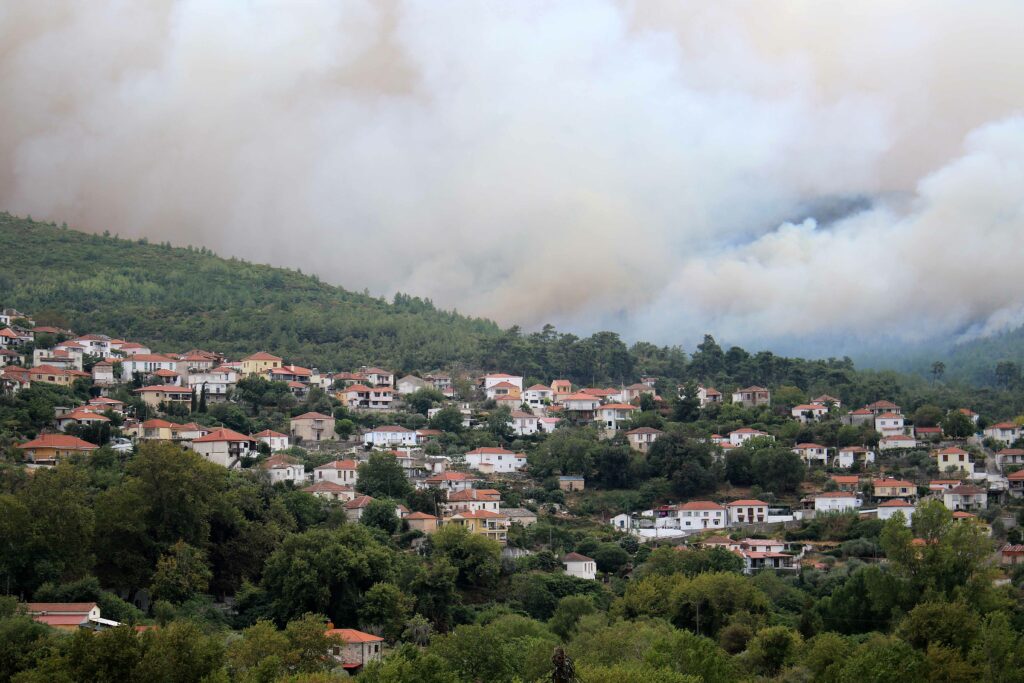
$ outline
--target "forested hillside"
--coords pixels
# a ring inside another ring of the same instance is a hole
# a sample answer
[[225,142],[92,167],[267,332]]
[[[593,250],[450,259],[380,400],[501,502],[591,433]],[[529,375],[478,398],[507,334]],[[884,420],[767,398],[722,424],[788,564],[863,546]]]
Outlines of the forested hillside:
[[933,403],[947,407],[967,405],[1003,416],[1020,412],[1019,369],[996,390],[973,391],[953,381],[951,362],[944,377],[924,379],[892,372],[858,372],[850,359],[808,360],[778,356],[768,351],[750,353],[739,347],[722,348],[709,336],[688,355],[683,349],[638,342],[629,347],[615,332],[599,332],[584,338],[549,327],[528,334],[515,327],[503,331],[493,322],[439,310],[428,301],[399,293],[392,302],[345,290],[300,272],[217,257],[209,251],[85,233],[0,213],[0,304],[31,312],[39,323],[69,327],[79,333],[97,332],[150,344],[159,352],[203,348],[237,357],[262,349],[283,356],[290,362],[336,371],[367,364],[383,365],[401,373],[446,368],[491,369],[520,374],[530,382],[548,382],[560,376],[582,385],[629,384],[648,374],[661,378],[660,391],[672,392],[676,383],[699,381],[729,392],[738,385],[791,386],[809,394],[830,393],[853,405],[885,397],[905,405]]
[[32,312],[40,324],[56,324],[82,332],[99,332],[149,343],[161,350],[182,350],[199,346],[235,356],[266,347],[295,361],[323,367],[344,367],[366,363],[380,363],[395,367],[431,367],[478,355],[479,339],[499,333],[496,324],[438,310],[428,301],[400,295],[392,303],[330,285],[299,272],[217,257],[206,249],[184,248],[89,234],[0,213],[0,297],[5,305]]

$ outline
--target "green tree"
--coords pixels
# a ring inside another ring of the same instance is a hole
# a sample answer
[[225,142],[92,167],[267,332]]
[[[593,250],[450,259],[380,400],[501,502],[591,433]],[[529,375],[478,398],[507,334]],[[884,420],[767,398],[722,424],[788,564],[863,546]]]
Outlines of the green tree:
[[378,528],[389,534],[394,534],[399,530],[401,522],[396,513],[396,505],[395,501],[388,499],[375,499],[369,503],[363,512],[360,518],[360,522],[367,526]]
[[974,434],[977,429],[971,418],[958,411],[950,411],[941,422],[943,432],[947,437],[954,438],[965,438]]
[[345,525],[337,529],[318,529],[287,536],[279,548],[270,555],[264,569],[261,585],[271,599],[271,611],[279,625],[307,613],[323,613],[336,623],[354,622],[363,594],[376,583],[391,581],[396,565],[395,552],[377,542],[370,531],[362,525]]
[[180,604],[206,591],[209,585],[212,575],[202,551],[180,540],[159,558],[150,591],[154,600],[166,600],[172,603]]
[[457,569],[457,584],[464,587],[490,586],[496,581],[500,572],[500,559],[501,547],[499,543],[478,534],[471,533],[463,527],[456,525],[445,525],[429,537],[428,543],[429,551],[433,556],[442,557]]
[[368,461],[358,464],[358,478],[356,487],[359,492],[376,498],[405,498],[412,490],[412,486],[405,474],[401,465],[391,453],[374,452],[369,455]]
[[142,634],[142,656],[133,673],[132,679],[160,683],[183,683],[202,680],[220,670],[224,661],[224,649],[220,637],[204,635],[196,623],[188,621],[175,621],[162,628],[147,631]]
[[429,409],[436,405],[444,402],[445,397],[440,391],[430,388],[422,388],[403,397],[403,401],[413,412],[426,415]]
[[390,642],[394,642],[400,638],[412,613],[414,606],[414,599],[400,590],[396,585],[389,583],[377,583],[365,594],[362,607],[360,609],[360,622],[373,632],[379,633]]
[[778,493],[788,493],[795,492],[803,480],[806,468],[801,458],[790,450],[785,448],[770,447],[755,450],[751,460],[754,482],[766,490]]
[[798,633],[784,626],[773,626],[760,630],[750,643],[748,649],[750,660],[760,673],[770,676],[774,676],[784,667],[794,662],[801,646],[802,640]]
[[429,423],[431,428],[454,434],[460,433],[463,429],[463,415],[456,405],[448,405],[433,415]]
[[574,633],[580,618],[596,612],[594,602],[590,597],[573,595],[561,599],[548,623],[549,629],[564,641],[569,640]]

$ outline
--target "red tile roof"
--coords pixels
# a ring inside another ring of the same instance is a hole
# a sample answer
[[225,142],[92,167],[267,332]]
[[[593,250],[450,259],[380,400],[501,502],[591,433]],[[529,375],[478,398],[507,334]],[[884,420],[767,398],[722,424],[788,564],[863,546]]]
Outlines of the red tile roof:
[[73,436],[64,434],[41,434],[36,439],[16,445],[21,449],[31,449],[48,448],[72,450],[94,450],[99,447],[95,445]]
[[889,500],[880,504],[879,503],[879,507],[915,507],[912,503],[899,498]]
[[304,420],[311,419],[315,420],[320,419],[320,420],[327,419],[334,419],[330,416],[317,412],[307,412],[307,413],[291,418],[291,420]]
[[562,562],[594,562],[593,558],[588,557],[584,555],[575,552],[571,552],[566,554],[562,557]]
[[262,431],[252,435],[253,438],[264,437],[272,437],[287,438],[288,435],[277,432],[269,429],[266,429]]
[[223,428],[213,431],[206,435],[193,440],[192,443],[228,442],[248,442],[254,440],[248,436],[227,428]]
[[348,459],[344,460],[336,460],[314,468],[316,470],[324,469],[347,470],[353,470],[357,469],[358,465],[354,460]]
[[265,352],[257,352],[243,359],[243,361],[280,361],[283,359],[281,358]]
[[383,638],[377,636],[353,629],[343,628],[334,628],[326,631],[325,634],[328,636],[340,637],[346,643],[382,642]]

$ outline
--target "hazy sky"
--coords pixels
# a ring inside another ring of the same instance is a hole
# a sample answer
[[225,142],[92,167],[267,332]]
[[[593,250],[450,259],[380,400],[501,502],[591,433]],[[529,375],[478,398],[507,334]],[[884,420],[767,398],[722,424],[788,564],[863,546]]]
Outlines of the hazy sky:
[[0,208],[92,230],[209,247],[220,253],[304,269],[351,289],[389,295],[398,290],[429,297],[441,305],[529,327],[550,322],[582,332],[611,327],[631,338],[689,344],[706,330],[737,343],[811,339],[951,338],[1019,324],[1024,316],[1024,54],[1024,2],[1014,1],[699,2],[349,1],[34,0],[0,5]]

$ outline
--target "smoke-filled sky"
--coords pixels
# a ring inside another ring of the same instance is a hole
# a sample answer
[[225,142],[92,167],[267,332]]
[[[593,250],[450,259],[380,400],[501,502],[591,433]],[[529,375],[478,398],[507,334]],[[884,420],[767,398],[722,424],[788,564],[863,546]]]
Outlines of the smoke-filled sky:
[[1024,39],[1024,4],[1018,0],[797,2],[414,1],[35,0],[0,5],[0,208],[86,229],[209,247],[224,255],[301,268],[347,288],[389,295],[397,290],[430,297],[440,305],[531,327],[548,321],[583,333],[611,327],[632,338],[689,345],[707,330],[733,342],[799,345],[801,340],[946,339],[990,332],[1024,320]]

